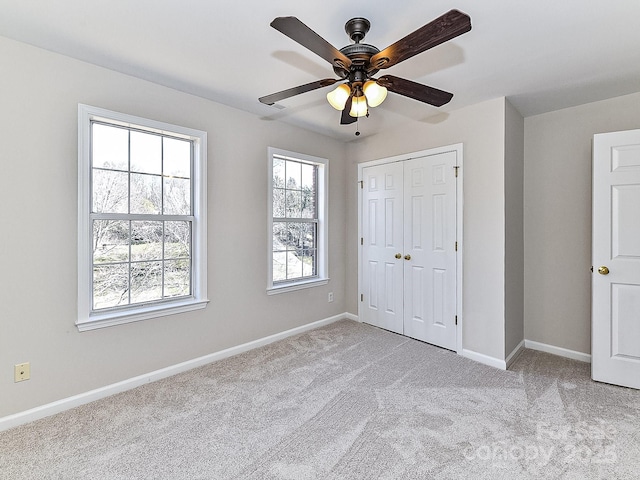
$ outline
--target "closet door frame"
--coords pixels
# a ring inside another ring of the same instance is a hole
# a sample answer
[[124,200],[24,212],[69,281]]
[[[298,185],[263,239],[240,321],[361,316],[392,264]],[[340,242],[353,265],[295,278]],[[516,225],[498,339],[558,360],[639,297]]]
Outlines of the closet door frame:
[[358,193],[358,296],[358,317],[361,318],[363,304],[362,300],[363,272],[362,263],[363,255],[362,240],[363,236],[362,223],[363,169],[372,166],[404,161],[426,156],[450,152],[456,152],[457,181],[456,185],[456,236],[457,240],[456,263],[456,313],[457,317],[456,342],[456,352],[462,355],[464,313],[463,308],[463,253],[464,249],[463,222],[463,179],[464,175],[463,160],[463,143],[451,145],[390,157],[373,160],[358,164],[358,181],[357,185]]

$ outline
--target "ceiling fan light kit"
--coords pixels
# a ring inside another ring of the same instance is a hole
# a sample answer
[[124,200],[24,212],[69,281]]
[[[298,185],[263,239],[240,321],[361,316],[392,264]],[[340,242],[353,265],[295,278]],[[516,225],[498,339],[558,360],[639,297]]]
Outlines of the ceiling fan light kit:
[[359,105],[366,99],[365,104],[369,107],[375,107],[380,105],[385,99],[387,95],[387,89],[379,85],[373,80],[369,80],[364,83],[362,90],[363,96],[357,96],[359,92],[353,93],[351,87],[347,84],[342,84],[327,94],[327,101],[337,110],[344,111],[348,98],[355,94],[354,98],[361,98],[357,102],[358,106],[356,110],[356,102],[353,102],[352,108],[350,112],[350,116],[364,116],[366,113],[359,115],[355,115],[351,112],[360,111],[363,107]]
[[358,117],[368,116],[368,107],[378,107],[386,98],[388,91],[411,98],[418,101],[439,107],[449,102],[454,94],[415,82],[390,75],[374,78],[378,71],[392,66],[471,30],[471,21],[469,16],[457,10],[451,10],[413,32],[381,51],[373,45],[361,43],[370,28],[370,23],[367,19],[359,17],[349,20],[345,25],[345,31],[354,43],[346,46],[338,50],[295,17],[278,17],[270,24],[274,28],[332,64],[334,72],[340,78],[336,79],[329,78],[313,82],[259,98],[260,102],[269,105],[284,99],[343,81],[339,86],[327,94],[327,99],[333,108],[342,111],[340,124],[350,124],[356,121]]

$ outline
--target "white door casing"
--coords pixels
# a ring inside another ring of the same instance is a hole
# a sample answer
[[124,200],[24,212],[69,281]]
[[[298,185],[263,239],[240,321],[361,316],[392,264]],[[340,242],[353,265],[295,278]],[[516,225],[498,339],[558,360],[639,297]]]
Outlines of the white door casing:
[[592,288],[592,378],[598,381],[640,389],[640,130],[595,135],[593,145],[593,207],[592,258],[593,265]]
[[462,175],[456,175],[462,163],[462,145],[459,144],[359,165],[360,190],[359,205],[359,235],[361,242],[359,261],[359,316],[361,321],[462,353]]

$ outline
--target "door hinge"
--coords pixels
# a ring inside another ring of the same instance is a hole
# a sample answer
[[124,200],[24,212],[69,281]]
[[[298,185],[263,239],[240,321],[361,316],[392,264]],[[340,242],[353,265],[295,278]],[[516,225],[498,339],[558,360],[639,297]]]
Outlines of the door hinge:
[[360,188],[363,189],[363,181],[359,181],[358,183],[360,184]]
[[459,316],[455,315],[455,324],[457,327],[458,323],[458,317]]
[[361,294],[360,296],[360,300],[362,303],[363,299],[363,294]]
[[363,245],[363,237],[361,237],[361,245]]
[[455,241],[455,250],[457,253],[458,249],[458,243],[459,242]]
[[457,179],[458,175],[458,171],[460,167],[459,166],[455,166],[453,167],[455,171],[455,176]]

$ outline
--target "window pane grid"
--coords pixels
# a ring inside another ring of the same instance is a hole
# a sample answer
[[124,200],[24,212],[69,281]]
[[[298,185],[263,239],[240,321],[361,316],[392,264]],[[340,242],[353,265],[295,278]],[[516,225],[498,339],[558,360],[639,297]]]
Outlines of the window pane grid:
[[[191,187],[191,174],[193,167],[193,142],[178,137],[97,121],[91,121],[91,213],[112,213],[121,211],[111,205],[103,205],[98,209],[97,195],[106,191],[113,198],[113,189],[103,190],[102,185],[96,185],[96,174],[101,173],[104,177],[119,173],[127,176],[126,196],[128,200],[125,213],[141,213],[132,209],[131,202],[135,198],[132,191],[141,186],[141,182],[147,184],[154,179],[159,179],[156,205],[158,214],[173,210],[169,213],[192,215],[193,195]],[[132,166],[132,134],[158,139],[158,152],[160,168]],[[169,205],[165,193],[168,183],[176,190],[185,189],[189,192],[183,199],[183,205],[178,208],[174,205]],[[170,150],[171,162],[165,162],[165,147],[168,142],[171,146]],[[100,140],[95,138],[95,128],[99,126]],[[126,148],[122,144],[119,149],[117,143],[123,144],[126,134]],[[97,147],[104,150],[96,153]],[[126,156],[126,161],[122,161],[121,156]],[[120,191],[121,197],[126,192]]]
[[327,204],[326,193],[328,160],[269,147],[270,177],[270,210],[269,226],[270,230],[269,253],[270,261],[267,288],[268,294],[286,292],[319,284],[328,280],[326,254],[327,245],[326,224]]
[[[160,229],[162,233],[158,245],[160,254],[154,256],[153,247],[149,250],[149,242],[140,233],[141,227],[147,229],[155,227],[150,225],[134,227],[132,220],[124,231],[128,233],[127,245],[117,241],[117,234],[122,235],[123,230],[112,232],[116,238],[116,243],[101,243],[94,252],[93,282],[94,286],[93,310],[99,310],[141,303],[147,304],[161,302],[165,299],[191,295],[191,222],[156,222],[155,229]],[[119,260],[123,254],[117,247],[126,248],[128,260]],[[94,232],[100,228],[105,229],[104,225],[99,225],[101,221],[95,221]]]
[[274,284],[317,277],[317,236],[318,220],[317,199],[317,166],[289,158],[274,156],[272,160],[273,179],[272,226],[273,224],[272,279]]
[[[92,286],[92,310],[118,309],[132,305],[155,303],[192,295],[192,252],[191,235],[194,218],[192,214],[193,196],[191,181],[194,149],[192,141],[168,135],[99,122],[92,122],[91,151],[91,218],[93,227]],[[94,140],[94,126],[99,126],[98,134],[103,136]],[[172,158],[165,162],[165,152]],[[170,189],[173,197],[166,195]],[[95,152],[99,146],[104,150]]]
[[312,278],[317,276],[317,222],[302,222],[278,221],[274,219],[273,224],[273,280],[274,284],[300,279]]

